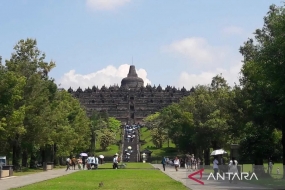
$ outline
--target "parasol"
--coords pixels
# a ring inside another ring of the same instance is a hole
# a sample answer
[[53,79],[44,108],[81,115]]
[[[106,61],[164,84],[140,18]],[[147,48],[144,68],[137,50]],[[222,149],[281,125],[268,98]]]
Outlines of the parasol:
[[84,156],[88,156],[88,154],[86,153],[82,153],[79,155],[83,157]]
[[211,156],[220,155],[227,154],[227,152],[226,151],[222,149],[217,149],[219,150],[214,150],[211,154]]
[[105,157],[103,155],[99,155],[99,158],[103,159]]
[[130,146],[128,146],[128,149],[132,149],[132,147]]

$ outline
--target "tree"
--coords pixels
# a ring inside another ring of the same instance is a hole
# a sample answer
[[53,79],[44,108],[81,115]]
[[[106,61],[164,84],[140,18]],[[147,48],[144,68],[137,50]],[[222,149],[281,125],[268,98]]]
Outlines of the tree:
[[115,134],[113,132],[106,128],[105,128],[103,129],[102,129],[99,137],[100,145],[100,147],[104,150],[106,150],[108,146],[109,146],[115,142],[116,141],[115,136]]
[[[253,108],[253,115],[252,119],[254,124],[258,126],[262,131],[262,127],[267,126],[272,129],[277,128],[282,131],[283,161],[284,170],[285,168],[285,97],[284,99],[285,89],[284,85],[285,81],[285,50],[285,38],[284,34],[285,24],[285,7],[283,6],[278,7],[274,5],[271,5],[267,14],[264,18],[264,25],[262,29],[257,29],[255,32],[255,42],[253,39],[249,39],[240,50],[241,53],[244,57],[244,64],[242,70],[241,84],[246,91],[247,89],[249,95],[248,99],[251,101]],[[285,179],[285,174],[283,176]]]

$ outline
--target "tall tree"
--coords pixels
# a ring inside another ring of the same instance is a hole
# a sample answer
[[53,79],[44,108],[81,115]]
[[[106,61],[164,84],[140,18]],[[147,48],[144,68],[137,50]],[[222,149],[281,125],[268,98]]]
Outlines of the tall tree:
[[[271,5],[267,14],[264,18],[264,25],[262,28],[255,31],[255,40],[249,39],[240,50],[241,53],[244,57],[244,64],[242,70],[243,76],[241,82],[242,86],[251,94],[249,98],[254,106],[253,119],[254,124],[259,126],[261,131],[263,126],[269,126],[274,129],[275,128],[282,130],[283,161],[283,167],[285,170],[285,95],[285,85],[284,87],[285,80],[284,75],[285,77],[285,38],[284,34],[285,26],[285,7],[283,6],[278,7],[274,5]],[[285,178],[285,173],[283,177]]]

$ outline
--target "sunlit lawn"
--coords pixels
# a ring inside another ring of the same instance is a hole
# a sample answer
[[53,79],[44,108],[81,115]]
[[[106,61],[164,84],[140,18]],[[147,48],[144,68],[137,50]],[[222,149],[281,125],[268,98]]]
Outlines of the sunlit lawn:
[[[139,163],[135,162],[133,163],[123,163],[125,164],[126,164],[126,169],[154,169],[152,165],[149,163]],[[106,163],[102,165],[99,165],[99,169],[108,169],[112,168],[112,163]],[[119,165],[122,164],[122,163],[119,163]]]
[[[96,189],[123,190],[131,190],[135,189],[142,190],[172,190],[174,189],[185,190],[187,189],[183,184],[172,179],[158,170],[152,169],[147,170],[143,169],[120,169],[116,170],[110,169],[100,169],[96,170],[89,170],[81,171],[65,176],[42,182],[20,188],[24,190],[62,190],[77,189],[92,190]],[[142,166],[139,166],[134,163],[130,163],[129,166],[136,167],[149,167],[149,164],[139,164]],[[103,187],[99,187],[99,182],[103,182]]]

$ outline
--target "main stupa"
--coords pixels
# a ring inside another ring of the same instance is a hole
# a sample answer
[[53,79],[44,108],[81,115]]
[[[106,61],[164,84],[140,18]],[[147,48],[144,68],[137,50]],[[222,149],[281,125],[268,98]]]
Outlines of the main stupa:
[[144,82],[142,78],[139,78],[136,72],[135,66],[133,65],[131,65],[129,69],[129,72],[126,78],[123,78],[121,82],[121,87],[124,87],[129,89],[133,89],[138,87],[142,87],[144,86]]

